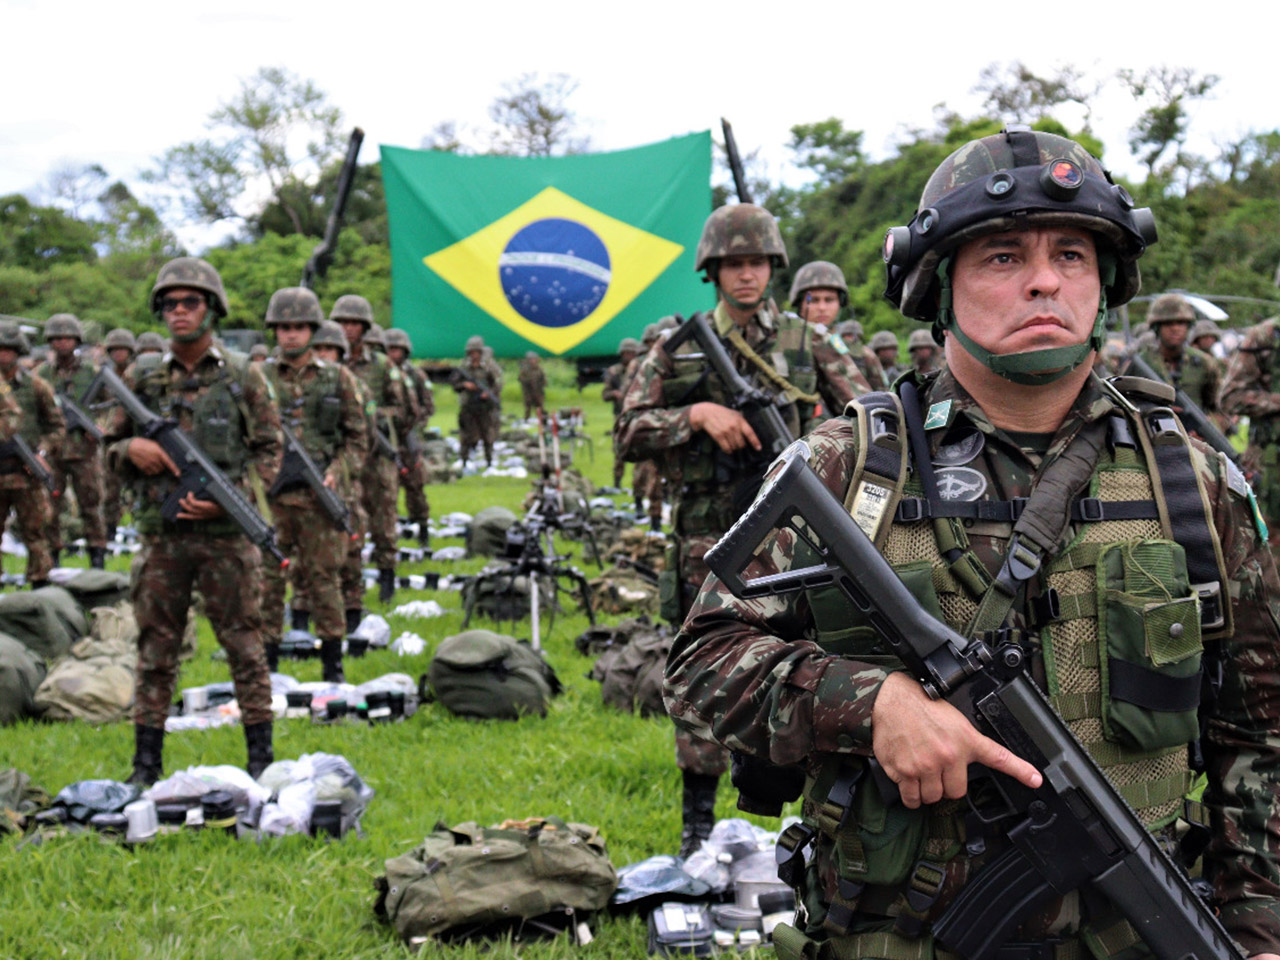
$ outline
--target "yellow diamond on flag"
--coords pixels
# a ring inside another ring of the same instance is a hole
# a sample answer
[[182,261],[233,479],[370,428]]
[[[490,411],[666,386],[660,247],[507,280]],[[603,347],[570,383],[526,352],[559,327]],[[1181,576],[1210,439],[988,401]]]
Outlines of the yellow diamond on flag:
[[423,263],[484,311],[522,337],[555,354],[561,354],[588,338],[620,313],[673,263],[684,247],[609,216],[550,186],[523,204],[477,232],[424,258]]

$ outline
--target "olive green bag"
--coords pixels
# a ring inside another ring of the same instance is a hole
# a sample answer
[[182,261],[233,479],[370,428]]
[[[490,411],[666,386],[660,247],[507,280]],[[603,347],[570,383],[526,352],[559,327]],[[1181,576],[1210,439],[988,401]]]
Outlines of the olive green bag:
[[424,699],[435,699],[456,715],[487,719],[516,719],[529,714],[545,716],[549,700],[561,692],[562,686],[549,663],[527,643],[491,631],[476,629],[447,638],[441,642],[419,687]]
[[411,852],[385,861],[385,875],[374,880],[378,896],[373,910],[409,944],[431,938],[456,939],[522,930],[528,922],[545,930],[548,921],[559,921],[605,908],[617,884],[617,876],[597,827],[550,818],[504,823],[495,828],[482,828],[470,821],[451,828],[441,823]]

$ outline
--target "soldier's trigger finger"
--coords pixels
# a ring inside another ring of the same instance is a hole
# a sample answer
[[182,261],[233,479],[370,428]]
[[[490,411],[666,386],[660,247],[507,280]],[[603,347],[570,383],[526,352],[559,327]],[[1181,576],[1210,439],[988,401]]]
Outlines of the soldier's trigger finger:
[[1041,773],[1031,764],[1017,756],[1005,746],[975,731],[976,740],[972,754],[973,761],[1010,776],[1032,789],[1038,788],[1044,782]]
[[762,445],[750,423],[743,417],[739,414],[742,425],[742,434],[746,441],[756,452],[762,450]]

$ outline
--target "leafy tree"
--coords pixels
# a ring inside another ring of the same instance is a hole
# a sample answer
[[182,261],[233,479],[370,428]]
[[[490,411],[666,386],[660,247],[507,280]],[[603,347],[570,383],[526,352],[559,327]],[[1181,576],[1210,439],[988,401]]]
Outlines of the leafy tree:
[[589,138],[577,134],[577,117],[566,103],[579,84],[565,73],[555,73],[543,81],[538,73],[527,73],[515,80],[504,83],[502,93],[490,104],[489,115],[496,127],[491,140],[491,152],[495,154],[536,157],[580,153],[589,149]]
[[842,120],[832,117],[815,123],[799,124],[792,127],[789,148],[795,155],[797,166],[815,172],[819,185],[830,186],[841,182],[862,168],[866,161],[862,148],[863,132],[846,130]]
[[[1130,68],[1122,69],[1117,73],[1136,101],[1147,104],[1130,132],[1129,144],[1132,153],[1146,165],[1149,179],[1169,180],[1179,167],[1186,171],[1195,164],[1181,152],[1187,136],[1188,106],[1191,102],[1208,97],[1221,78],[1212,74],[1198,75],[1192,68],[1157,66],[1148,69],[1140,75]],[[1173,153],[1170,164],[1162,170],[1161,161],[1172,147]]]
[[1085,74],[1072,65],[1060,66],[1056,73],[1048,77],[1040,77],[1021,61],[1013,61],[1005,64],[992,63],[983,68],[973,91],[986,94],[983,109],[988,115],[1029,124],[1047,119],[1061,106],[1074,103],[1084,109],[1087,126],[1092,98],[1097,95],[1101,85],[1095,83],[1092,88],[1087,87]]
[[75,262],[92,263],[99,257],[95,246],[98,236],[96,228],[53,206],[37,206],[20,193],[0,197],[0,264],[14,265],[36,270],[46,269],[55,264]]

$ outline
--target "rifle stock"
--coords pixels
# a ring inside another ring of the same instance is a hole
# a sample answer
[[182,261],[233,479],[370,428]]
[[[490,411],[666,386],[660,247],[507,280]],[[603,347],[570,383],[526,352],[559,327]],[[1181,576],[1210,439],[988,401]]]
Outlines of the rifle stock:
[[[809,446],[799,441],[786,452],[754,504],[706,556],[708,565],[736,596],[747,599],[835,585],[868,620],[933,698],[944,698],[963,712],[973,725],[1043,771],[1044,783],[1034,791],[981,767],[975,772],[990,779],[999,807],[982,807],[971,784],[969,799],[979,817],[1006,825],[1010,846],[975,875],[932,928],[938,943],[968,960],[992,959],[1031,910],[1080,886],[1093,885],[1116,906],[1159,960],[1243,960],[1240,952],[1179,867],[1172,862],[1024,672],[1024,649],[1001,630],[993,637],[967,639],[927,613],[837,499],[808,465]],[[817,562],[798,569],[749,578],[743,575],[770,530],[787,528],[816,555]]]

